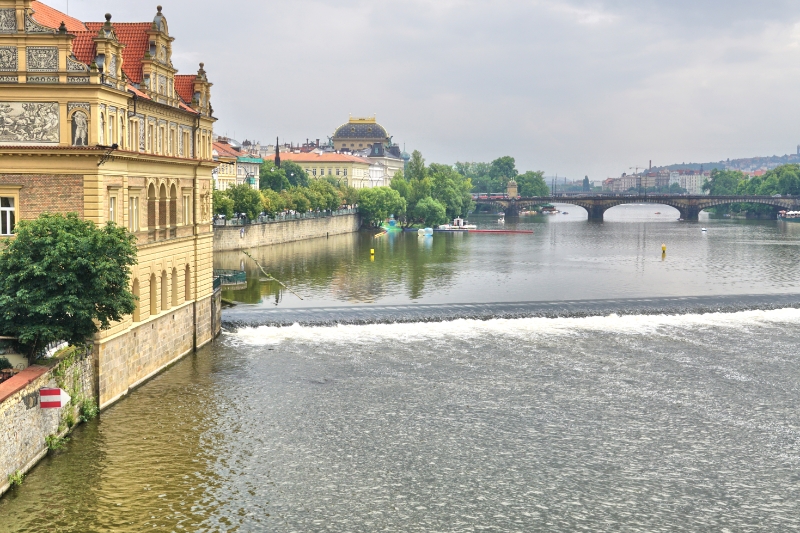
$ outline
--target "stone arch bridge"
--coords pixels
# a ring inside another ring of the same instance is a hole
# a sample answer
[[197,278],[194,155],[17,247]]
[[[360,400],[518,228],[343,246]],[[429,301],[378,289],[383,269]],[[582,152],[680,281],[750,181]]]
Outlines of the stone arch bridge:
[[602,220],[604,212],[613,207],[624,204],[640,204],[645,203],[671,206],[678,210],[683,220],[697,220],[701,210],[715,206],[739,203],[754,203],[768,205],[777,209],[800,210],[800,198],[790,197],[750,196],[657,195],[639,196],[611,195],[566,195],[558,196],[523,198],[475,198],[475,203],[479,205],[489,205],[503,210],[510,217],[517,216],[520,209],[547,203],[566,203],[583,207],[588,213],[590,220]]

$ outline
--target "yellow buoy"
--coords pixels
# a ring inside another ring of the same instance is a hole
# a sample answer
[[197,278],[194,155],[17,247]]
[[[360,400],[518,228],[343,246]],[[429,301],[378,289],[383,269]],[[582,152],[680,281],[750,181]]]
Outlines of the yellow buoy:
[[661,243],[663,244],[661,246],[662,252],[666,252],[666,244]]
[[375,254],[375,250],[374,249],[370,249],[370,254],[373,255]]

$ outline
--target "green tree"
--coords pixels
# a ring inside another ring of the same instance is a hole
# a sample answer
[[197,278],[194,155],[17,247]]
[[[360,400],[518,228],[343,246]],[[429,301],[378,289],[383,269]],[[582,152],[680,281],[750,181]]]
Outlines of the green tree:
[[262,190],[263,209],[267,214],[274,217],[278,213],[284,210],[285,208],[284,198],[277,192],[270,189]]
[[418,150],[414,150],[411,155],[411,159],[408,161],[405,179],[410,182],[423,180],[426,176],[427,173],[425,165],[425,160],[422,155]]
[[512,179],[516,179],[518,173],[515,164],[515,158],[508,156],[504,156],[491,161],[489,173],[491,177],[499,186],[499,190],[490,192],[505,192],[508,182]]
[[214,214],[223,215],[228,218],[233,217],[234,213],[234,202],[225,192],[214,189],[212,199],[212,207]]
[[261,167],[260,171],[259,188],[262,190],[273,190],[279,192],[288,189],[291,185],[286,176],[284,169],[275,167],[273,162],[268,160]]
[[295,187],[307,187],[309,184],[309,177],[305,170],[297,164],[291,161],[283,161],[281,167],[281,169],[290,184]]
[[242,213],[246,214],[248,218],[252,220],[257,218],[263,208],[263,198],[260,192],[253,189],[247,184],[241,184],[230,187],[224,192],[233,202],[233,209],[235,213]]
[[500,190],[501,186],[499,181],[494,179],[490,174],[491,164],[482,162],[457,162],[454,166],[458,173],[470,179],[473,186],[472,192],[481,193],[485,193],[496,192]]
[[431,184],[431,197],[438,201],[445,206],[447,217],[452,218],[459,216],[467,216],[474,208],[474,203],[471,196],[472,184],[470,179],[457,172],[452,166],[435,164],[430,165],[428,172]]
[[544,171],[528,171],[516,177],[520,196],[525,197],[550,196],[550,190],[543,177]]
[[704,191],[709,191],[711,196],[717,196],[736,195],[738,188],[740,182],[745,179],[744,174],[739,171],[715,169],[711,171],[710,179],[705,182],[702,187]]
[[16,337],[30,359],[49,343],[62,340],[74,344],[84,343],[100,330],[104,330],[135,310],[135,298],[130,289],[130,267],[136,263],[136,238],[124,228],[111,223],[99,228],[92,222],[81,220],[75,212],[65,215],[44,213],[37,220],[20,222],[16,227],[16,238],[8,241],[0,256],[0,330],[3,335]]
[[383,221],[393,214],[396,218],[404,214],[406,210],[406,200],[395,190],[389,187],[376,187],[370,188],[360,189],[358,203],[360,212],[365,224],[370,225],[378,225]]
[[309,188],[315,192],[321,198],[320,208],[326,210],[336,210],[342,205],[342,196],[337,188],[327,180],[312,180]]
[[430,197],[427,197],[420,200],[415,207],[413,213],[414,219],[429,227],[445,223],[448,220],[445,206],[440,202]]

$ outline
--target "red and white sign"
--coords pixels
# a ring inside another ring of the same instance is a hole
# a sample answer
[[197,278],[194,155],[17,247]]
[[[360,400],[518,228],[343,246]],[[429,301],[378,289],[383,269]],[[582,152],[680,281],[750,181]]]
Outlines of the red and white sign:
[[71,399],[67,392],[59,388],[42,388],[40,391],[40,407],[44,409],[49,408],[60,408],[66,406]]

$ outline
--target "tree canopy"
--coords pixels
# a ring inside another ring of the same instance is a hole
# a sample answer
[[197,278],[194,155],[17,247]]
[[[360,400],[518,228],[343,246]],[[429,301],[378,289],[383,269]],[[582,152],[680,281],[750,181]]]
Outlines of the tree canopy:
[[395,190],[389,187],[376,187],[374,188],[367,188],[359,190],[359,210],[366,225],[378,224],[392,215],[399,217],[404,215],[407,207],[405,199]]
[[525,197],[550,196],[550,190],[543,178],[543,171],[528,171],[519,175],[516,179],[520,196]]
[[0,255],[0,331],[4,335],[16,337],[30,359],[49,343],[62,340],[74,344],[84,343],[100,330],[108,329],[112,322],[118,321],[135,310],[135,298],[130,289],[130,267],[137,263],[135,237],[124,228],[113,223],[98,228],[93,222],[81,220],[75,212],[66,215],[45,213],[34,221],[22,221],[16,225],[16,238],[8,240]]

